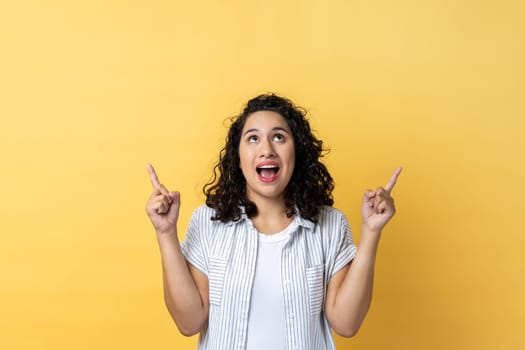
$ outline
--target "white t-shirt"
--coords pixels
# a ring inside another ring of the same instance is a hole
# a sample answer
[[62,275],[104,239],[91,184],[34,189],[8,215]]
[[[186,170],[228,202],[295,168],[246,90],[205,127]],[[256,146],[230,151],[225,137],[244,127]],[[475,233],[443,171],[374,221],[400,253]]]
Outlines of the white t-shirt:
[[281,255],[283,247],[290,237],[293,226],[289,225],[285,230],[275,234],[269,235],[258,233],[258,240],[257,259],[250,303],[249,315],[248,317],[247,350],[287,350],[286,337],[286,319],[285,314],[281,270]]

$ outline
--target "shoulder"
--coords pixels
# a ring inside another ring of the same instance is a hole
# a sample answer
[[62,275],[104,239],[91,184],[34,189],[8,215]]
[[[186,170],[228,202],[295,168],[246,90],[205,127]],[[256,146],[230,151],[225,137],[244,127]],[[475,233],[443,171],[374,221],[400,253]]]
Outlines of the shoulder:
[[192,217],[208,217],[209,220],[211,220],[211,217],[215,214],[215,210],[212,208],[204,204],[203,204],[194,209],[194,210],[192,214]]
[[315,231],[320,233],[323,241],[328,246],[337,245],[337,242],[352,234],[351,228],[345,214],[339,209],[329,206],[324,206],[321,210],[315,227]]
[[201,205],[194,209],[191,215],[190,222],[190,227],[206,227],[210,225],[214,222],[212,218],[215,212],[213,209],[205,205]]
[[339,225],[347,225],[347,221],[346,217],[344,213],[338,209],[330,206],[323,206],[319,212],[318,221],[318,225],[324,226],[326,225],[330,226]]
[[224,223],[219,220],[211,219],[216,215],[216,210],[204,204],[197,207],[193,212],[191,216],[190,222],[190,226],[197,226],[202,229],[202,228],[209,229],[216,229],[227,226],[231,223]]

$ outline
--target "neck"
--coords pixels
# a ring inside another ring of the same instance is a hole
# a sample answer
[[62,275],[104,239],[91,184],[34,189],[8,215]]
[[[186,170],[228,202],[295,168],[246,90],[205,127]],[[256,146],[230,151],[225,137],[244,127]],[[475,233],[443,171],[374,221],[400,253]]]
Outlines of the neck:
[[285,229],[292,221],[294,217],[286,217],[286,208],[284,204],[284,200],[282,198],[278,200],[272,199],[254,201],[257,207],[257,215],[251,219],[253,224],[258,231],[262,233],[269,234],[277,233]]
[[283,215],[285,215],[286,208],[283,199],[276,200],[272,199],[270,200],[262,200],[252,201],[256,204],[258,211],[258,216],[268,216],[273,217]]

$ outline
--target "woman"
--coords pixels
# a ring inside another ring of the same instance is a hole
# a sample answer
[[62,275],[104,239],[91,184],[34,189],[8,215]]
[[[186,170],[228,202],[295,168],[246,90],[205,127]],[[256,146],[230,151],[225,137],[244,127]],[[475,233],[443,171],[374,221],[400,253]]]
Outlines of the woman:
[[382,229],[395,213],[394,202],[390,195],[401,169],[395,171],[386,187],[366,191],[363,198],[361,238],[359,248],[354,245],[349,226],[344,215],[332,206],[333,181],[327,169],[320,161],[323,143],[312,134],[304,112],[287,99],[272,94],[258,96],[248,102],[244,110],[232,123],[212,181],[205,186],[206,204],[194,210],[184,241],[179,244],[176,224],[180,205],[180,194],[169,190],[160,183],[152,165],[147,165],[154,190],[147,204],[146,210],[156,230],[163,263],[165,304],[182,334],[189,336],[200,332],[199,349],[335,349],[331,329],[343,336],[350,337],[357,333],[371,302],[375,258]]

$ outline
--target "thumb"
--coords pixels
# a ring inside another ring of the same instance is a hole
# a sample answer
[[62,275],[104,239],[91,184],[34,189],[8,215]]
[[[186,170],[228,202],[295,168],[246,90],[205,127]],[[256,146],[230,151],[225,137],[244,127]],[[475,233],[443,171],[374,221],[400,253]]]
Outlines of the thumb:
[[369,190],[366,190],[363,196],[362,203],[363,206],[366,207],[372,207],[373,205],[373,198],[375,197],[376,193],[377,192],[367,189]]
[[180,201],[180,192],[176,191],[170,191],[169,194],[170,198],[174,201]]
[[365,191],[363,198],[364,200],[368,200],[372,198],[376,195],[376,192],[368,189],[368,190]]

